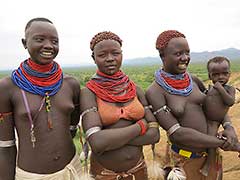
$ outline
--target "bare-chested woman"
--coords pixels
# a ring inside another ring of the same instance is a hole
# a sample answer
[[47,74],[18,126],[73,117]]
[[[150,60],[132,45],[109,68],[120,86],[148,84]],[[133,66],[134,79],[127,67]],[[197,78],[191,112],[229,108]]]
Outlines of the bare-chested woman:
[[97,34],[92,39],[90,45],[93,59],[98,68],[96,73],[87,84],[87,88],[81,89],[81,96],[80,105],[83,116],[82,124],[88,141],[91,147],[92,151],[90,162],[90,173],[98,180],[119,179],[130,180],[134,179],[139,180],[148,180],[147,171],[143,156],[142,145],[155,143],[159,141],[159,132],[156,121],[145,98],[144,92],[120,70],[122,62],[122,41],[115,33],[105,31]]
[[[80,176],[81,170],[80,161],[76,153],[72,138],[75,129],[74,126],[78,124],[79,118],[79,103],[80,87],[78,81],[71,77],[64,77],[60,66],[54,60],[58,53],[59,45],[58,34],[55,27],[51,21],[45,18],[34,18],[27,23],[25,30],[25,37],[22,41],[24,48],[28,50],[30,57],[21,63],[18,69],[13,71],[12,76],[1,79],[0,84],[0,113],[1,117],[0,128],[0,180],[28,180],[39,179],[43,180],[54,179],[61,180],[72,179],[77,180]],[[14,128],[16,128],[18,139],[18,153],[16,150]],[[70,127],[73,131],[71,136]],[[16,153],[18,158],[16,164]]]
[[187,72],[187,68],[190,61],[190,51],[187,40],[183,34],[174,30],[169,30],[161,33],[157,38],[156,47],[159,53],[164,66],[155,73],[155,80],[146,92],[146,96],[149,102],[153,107],[153,112],[159,123],[167,132],[171,145],[170,149],[171,165],[180,168],[178,172],[174,174],[172,171],[165,177],[170,179],[175,175],[187,178],[187,180],[198,180],[207,179],[211,180],[216,179],[218,175],[215,167],[211,167],[210,173],[207,177],[203,176],[199,171],[204,162],[207,148],[212,148],[221,147],[226,150],[229,150],[234,143],[232,142],[237,140],[235,132],[231,127],[226,128],[223,134],[227,136],[227,140],[220,139],[216,137],[207,135],[207,121],[202,106],[204,102],[206,95],[203,93],[204,87],[201,81]]

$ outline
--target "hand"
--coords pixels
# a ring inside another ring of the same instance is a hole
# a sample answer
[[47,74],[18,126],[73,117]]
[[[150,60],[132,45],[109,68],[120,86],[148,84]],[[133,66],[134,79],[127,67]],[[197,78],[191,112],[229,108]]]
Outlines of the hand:
[[222,88],[223,88],[222,84],[220,82],[216,82],[213,86],[213,88],[215,88],[217,90],[221,89]]
[[229,127],[227,128],[222,131],[218,133],[218,137],[220,138],[225,137],[226,139],[226,140],[222,146],[221,147],[222,149],[226,151],[230,151],[230,150],[234,149],[235,144],[238,142],[238,139],[235,131],[233,127]]

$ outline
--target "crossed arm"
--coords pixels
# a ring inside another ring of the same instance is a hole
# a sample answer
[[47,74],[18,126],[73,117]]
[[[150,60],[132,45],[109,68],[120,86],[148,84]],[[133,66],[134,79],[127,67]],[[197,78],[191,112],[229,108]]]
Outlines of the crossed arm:
[[[106,129],[103,128],[100,117],[97,111],[91,111],[84,115],[82,121],[83,128],[85,132],[91,128],[93,127],[97,127],[101,128],[101,130],[93,134],[88,138],[88,142],[89,142],[93,152],[99,154],[103,153],[103,152],[112,150],[117,149],[124,146],[125,145],[129,144],[134,145],[141,145],[147,143],[149,143],[149,139],[138,139],[141,130],[140,126],[136,123],[126,126],[126,127]],[[89,89],[85,88],[81,90],[81,93],[80,98],[81,96],[80,103],[81,111],[84,111],[93,107],[97,107],[96,99],[95,94],[92,93]],[[147,130],[146,136],[145,138],[149,135]],[[146,141],[144,142],[140,142],[144,140]]]

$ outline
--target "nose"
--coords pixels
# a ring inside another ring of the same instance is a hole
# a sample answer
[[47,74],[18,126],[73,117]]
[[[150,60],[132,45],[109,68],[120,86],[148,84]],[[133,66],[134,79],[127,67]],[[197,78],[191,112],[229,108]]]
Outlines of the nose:
[[110,52],[107,56],[106,60],[109,61],[113,61],[114,59],[113,55],[112,55]]
[[184,61],[186,61],[190,60],[190,55],[186,53],[183,53],[181,59]]
[[53,49],[53,45],[51,41],[49,40],[45,40],[44,44],[44,48],[49,49]]

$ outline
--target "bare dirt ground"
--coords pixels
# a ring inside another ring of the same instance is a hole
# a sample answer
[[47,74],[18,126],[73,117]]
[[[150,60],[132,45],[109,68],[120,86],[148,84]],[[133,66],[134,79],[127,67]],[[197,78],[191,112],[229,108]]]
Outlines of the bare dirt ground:
[[[233,152],[221,151],[223,156],[223,167],[224,169],[223,180],[240,180],[240,158],[238,158],[238,154],[237,152]],[[230,115],[232,121],[240,141],[240,93],[237,89],[236,91],[236,102],[234,106],[232,106],[228,114]],[[160,129],[161,133],[161,138],[160,142],[156,145],[156,152],[158,161],[161,165],[163,163],[165,155],[166,143],[167,141],[165,133],[163,129]],[[231,85],[232,85],[236,88],[240,88],[240,73],[232,73],[230,81]],[[152,154],[150,146],[146,146],[145,148],[144,146],[144,152],[146,161],[149,162],[152,160]]]

